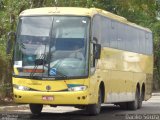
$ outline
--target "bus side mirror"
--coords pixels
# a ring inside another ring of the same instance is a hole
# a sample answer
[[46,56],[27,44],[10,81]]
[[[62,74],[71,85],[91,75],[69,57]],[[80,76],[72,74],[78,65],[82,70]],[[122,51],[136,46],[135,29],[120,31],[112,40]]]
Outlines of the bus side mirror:
[[12,32],[12,31],[8,33],[7,38],[8,36],[7,40],[6,53],[9,54],[10,54],[13,46],[13,42],[16,40],[13,41],[12,39],[12,35],[13,36],[15,40],[16,37],[16,36],[15,32]]
[[101,51],[101,45],[99,44],[94,44],[94,58],[96,59],[100,59]]

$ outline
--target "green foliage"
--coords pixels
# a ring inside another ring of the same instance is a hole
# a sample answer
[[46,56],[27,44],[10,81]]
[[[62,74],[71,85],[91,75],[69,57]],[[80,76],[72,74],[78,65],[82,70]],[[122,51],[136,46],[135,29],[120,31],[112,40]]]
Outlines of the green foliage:
[[11,83],[5,83],[7,84],[0,85],[0,91],[1,95],[0,93],[0,98],[5,98],[3,97],[9,96],[12,90],[12,86]]
[[38,7],[46,7],[50,6],[51,7],[55,6],[60,7],[66,6],[66,7],[70,6],[75,7],[95,7],[103,9],[111,12],[117,14],[126,18],[130,21],[149,28],[153,31],[154,39],[154,44],[155,66],[155,79],[158,79],[160,82],[160,22],[156,18],[159,13],[160,16],[160,0],[0,0],[0,50],[1,48],[0,55],[0,84],[2,83],[9,84],[11,80],[10,76],[12,72],[12,69],[10,64],[11,58],[11,56],[6,56],[5,51],[6,48],[7,34],[10,31],[16,31],[16,26],[18,18],[19,13],[26,9]]

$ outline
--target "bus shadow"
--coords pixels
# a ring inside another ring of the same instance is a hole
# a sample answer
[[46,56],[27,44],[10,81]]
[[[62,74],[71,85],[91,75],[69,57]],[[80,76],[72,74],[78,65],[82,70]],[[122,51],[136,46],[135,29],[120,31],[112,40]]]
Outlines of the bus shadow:
[[[97,116],[89,116],[86,112],[85,110],[78,110],[70,112],[60,113],[46,113],[48,112],[42,113],[43,114],[37,116],[35,115],[29,114],[28,119],[33,120],[95,120],[99,119],[102,120],[106,120],[106,116],[108,118],[113,118],[115,115],[116,112],[118,114],[121,110],[119,107],[115,106],[102,106],[101,113]],[[22,117],[23,119],[23,116]]]

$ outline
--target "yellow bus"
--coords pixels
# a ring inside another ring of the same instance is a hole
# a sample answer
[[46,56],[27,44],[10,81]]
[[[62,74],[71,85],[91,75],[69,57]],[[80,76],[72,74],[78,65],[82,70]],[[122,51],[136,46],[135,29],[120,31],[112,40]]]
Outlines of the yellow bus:
[[[74,106],[78,108],[83,108],[87,111],[89,115],[96,115],[100,113],[102,103],[107,104],[113,104],[118,105],[123,108],[134,110],[141,108],[142,104],[142,101],[147,100],[151,97],[152,89],[153,59],[153,49],[152,32],[148,29],[137,25],[128,21],[124,18],[103,10],[94,8],[57,7],[47,7],[43,8],[36,8],[23,11],[20,15],[16,35],[15,33],[16,38],[14,46],[14,64],[13,81],[12,79],[13,87],[14,101],[17,103],[24,103],[29,104],[31,112],[34,114],[40,114],[44,105],[50,105],[51,107],[58,106]],[[8,40],[8,52],[10,52],[11,44],[11,40]],[[9,38],[12,36],[9,33]]]

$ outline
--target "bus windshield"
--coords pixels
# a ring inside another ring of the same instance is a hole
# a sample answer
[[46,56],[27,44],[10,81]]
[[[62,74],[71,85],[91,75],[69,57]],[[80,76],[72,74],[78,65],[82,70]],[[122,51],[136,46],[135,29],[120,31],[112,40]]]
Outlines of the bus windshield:
[[[64,76],[71,77],[84,77],[88,75],[88,60],[89,28],[89,24],[90,20],[88,17],[70,16],[34,16],[30,17],[21,17],[19,21],[17,32],[17,36],[14,53],[14,67],[19,71],[17,76],[26,77],[30,77],[34,72],[34,76],[43,77],[58,77],[60,78]],[[35,62],[40,59],[44,63],[37,65]]]

